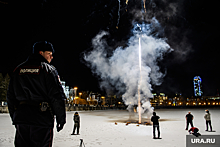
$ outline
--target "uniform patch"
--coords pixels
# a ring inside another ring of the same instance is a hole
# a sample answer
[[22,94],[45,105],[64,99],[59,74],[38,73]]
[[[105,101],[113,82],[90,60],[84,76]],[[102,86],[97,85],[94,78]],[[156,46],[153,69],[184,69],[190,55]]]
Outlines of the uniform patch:
[[40,69],[38,68],[20,68],[20,72],[18,73],[23,74],[39,74]]

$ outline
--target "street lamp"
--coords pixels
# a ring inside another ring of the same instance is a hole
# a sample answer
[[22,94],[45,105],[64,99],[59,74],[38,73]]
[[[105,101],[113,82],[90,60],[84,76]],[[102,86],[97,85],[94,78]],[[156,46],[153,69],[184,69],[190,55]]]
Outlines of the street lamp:
[[74,87],[75,98],[74,99],[76,104],[76,102],[77,90],[79,88],[75,87]]
[[82,93],[80,91],[79,95],[81,99],[82,97],[81,98],[82,94]]
[[74,87],[75,97],[77,96],[77,92],[76,94],[78,88],[76,87]]
[[102,98],[103,105],[105,105],[105,97],[104,96],[100,97]]

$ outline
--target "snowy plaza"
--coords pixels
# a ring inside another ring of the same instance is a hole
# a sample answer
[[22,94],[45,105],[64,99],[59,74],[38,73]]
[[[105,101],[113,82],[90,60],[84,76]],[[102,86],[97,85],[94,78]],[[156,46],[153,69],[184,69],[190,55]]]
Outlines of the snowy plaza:
[[[141,147],[151,146],[154,147],[158,146],[169,147],[186,147],[186,137],[189,133],[185,129],[186,122],[185,117],[189,110],[194,116],[194,121],[193,119],[194,126],[198,127],[202,135],[220,135],[220,128],[219,124],[220,120],[219,113],[220,113],[220,109],[210,109],[213,130],[217,132],[205,132],[206,127],[204,117],[205,109],[157,109],[155,111],[160,118],[160,125],[161,139],[152,139],[152,125],[139,125],[135,123],[125,124],[129,121],[133,122],[138,120],[138,114],[136,113],[129,114],[129,112],[125,110],[106,110],[84,111],[79,111],[81,121],[80,126],[80,135],[71,135],[73,128],[73,116],[76,111],[67,111],[67,122],[62,131],[58,133],[54,127],[53,147],[79,147],[80,143],[80,139],[84,139],[83,140],[85,147]],[[8,113],[0,114],[0,123],[1,127],[0,132],[0,147],[13,147],[14,143],[15,127],[11,125],[11,120]],[[150,122],[145,113],[142,116],[142,122]]]

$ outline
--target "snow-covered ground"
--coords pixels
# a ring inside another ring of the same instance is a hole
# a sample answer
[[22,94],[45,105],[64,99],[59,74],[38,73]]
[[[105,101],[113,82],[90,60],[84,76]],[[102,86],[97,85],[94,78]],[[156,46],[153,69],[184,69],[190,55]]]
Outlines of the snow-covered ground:
[[[185,129],[185,116],[190,110],[194,117],[194,125],[199,128],[202,135],[220,135],[220,124],[219,126],[220,119],[219,115],[220,109],[210,109],[212,119],[212,123],[213,129],[217,132],[205,132],[205,121],[203,117],[205,113],[204,109],[161,109],[155,110],[160,117],[160,127],[161,135],[162,139],[152,139],[152,125],[139,125],[132,123],[126,126],[126,122],[132,120],[138,120],[138,116],[137,113],[130,115],[128,111],[124,110],[107,110],[85,111],[78,111],[81,118],[80,135],[71,135],[73,127],[73,123],[72,119],[75,112],[67,112],[67,122],[63,130],[59,133],[54,129],[53,147],[79,147],[80,143],[80,139],[84,139],[83,140],[85,147],[144,147],[148,146],[179,147],[186,147],[185,139],[188,133]],[[13,147],[15,131],[15,127],[11,125],[9,114],[0,114],[0,147]],[[145,123],[147,121],[145,113],[142,119]]]

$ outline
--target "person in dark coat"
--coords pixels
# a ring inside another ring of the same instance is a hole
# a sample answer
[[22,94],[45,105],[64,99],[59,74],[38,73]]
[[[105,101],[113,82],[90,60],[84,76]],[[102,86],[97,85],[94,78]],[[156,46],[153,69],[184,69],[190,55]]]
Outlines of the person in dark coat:
[[74,123],[74,126],[73,131],[71,135],[75,135],[75,131],[77,128],[77,135],[79,135],[80,121],[80,117],[78,113],[79,112],[75,112],[73,119]]
[[194,118],[190,111],[189,111],[185,118],[186,118],[186,129],[184,130],[188,130],[189,123],[190,124],[192,128],[193,126],[193,118]]
[[[151,120],[153,123],[153,139],[161,139],[160,136],[159,122],[158,119],[159,121],[160,117],[156,115],[156,112],[153,112],[153,117],[152,115]],[[155,130],[157,127],[158,134],[158,138],[155,137]]]
[[33,52],[25,62],[16,67],[10,80],[7,96],[7,100],[10,116],[12,120],[12,124],[15,125],[16,131],[15,139],[14,143],[16,147],[51,147],[52,145],[53,134],[54,120],[54,116],[56,116],[57,130],[58,132],[63,129],[64,124],[66,123],[65,100],[65,95],[62,88],[59,78],[58,73],[54,67],[50,63],[53,58],[54,49],[52,44],[46,41],[42,41],[34,44],[33,48]]

